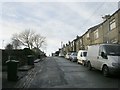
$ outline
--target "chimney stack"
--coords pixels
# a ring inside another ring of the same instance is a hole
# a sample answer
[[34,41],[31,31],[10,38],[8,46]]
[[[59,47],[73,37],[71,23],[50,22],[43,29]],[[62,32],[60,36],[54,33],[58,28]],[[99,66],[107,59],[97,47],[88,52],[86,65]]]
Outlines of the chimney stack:
[[102,17],[103,21],[104,21],[110,18],[110,15],[106,15]]

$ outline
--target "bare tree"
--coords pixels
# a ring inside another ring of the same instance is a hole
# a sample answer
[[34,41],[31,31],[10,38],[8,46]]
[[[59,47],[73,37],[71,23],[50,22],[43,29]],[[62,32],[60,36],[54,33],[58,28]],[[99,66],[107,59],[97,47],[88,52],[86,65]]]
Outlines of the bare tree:
[[39,34],[35,34],[37,35],[34,35],[33,40],[34,44],[33,42],[34,46],[35,47],[40,49],[42,46],[43,45],[45,45],[46,40],[47,39]]
[[[19,34],[19,40],[23,45],[28,47],[28,48],[32,48],[33,45],[32,44],[34,35],[34,31],[29,30],[25,30],[25,31]],[[32,47],[30,47],[30,46],[31,46]]]
[[20,43],[16,43],[20,45],[20,44],[29,48],[32,48],[29,46],[33,46],[30,44],[32,43],[32,39],[34,35],[34,32],[29,29],[30,30],[26,30],[22,32],[19,34],[13,34],[13,35],[12,39],[15,43],[16,41]]
[[[39,48],[47,41],[44,39],[47,39],[39,34],[35,34],[35,32],[29,29],[30,30],[26,30],[22,32],[19,34],[14,34],[12,38],[13,41],[18,41],[16,42],[17,44],[15,45],[19,45],[17,46],[21,45],[25,46],[31,49],[32,48],[37,47],[35,48]],[[20,43],[17,43],[18,42]]]
[[19,48],[21,44],[17,39],[13,39],[12,42],[13,47],[14,49],[18,49]]
[[14,49],[13,48],[13,45],[9,43],[9,44],[6,45],[5,49],[10,50]]

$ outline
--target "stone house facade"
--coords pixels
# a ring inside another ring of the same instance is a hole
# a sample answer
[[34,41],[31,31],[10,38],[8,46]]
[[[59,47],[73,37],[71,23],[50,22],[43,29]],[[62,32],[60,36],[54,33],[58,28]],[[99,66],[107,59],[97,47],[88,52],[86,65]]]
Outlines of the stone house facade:
[[79,52],[77,51],[87,49],[87,46],[92,45],[104,43],[115,43],[120,44],[120,10],[119,8],[116,12],[111,15],[107,15],[104,17],[104,21],[101,23],[95,26],[90,28],[81,36],[77,36],[75,40],[74,38],[74,40],[70,42],[70,41],[63,47],[66,49],[64,49],[66,53],[72,51],[74,51]]

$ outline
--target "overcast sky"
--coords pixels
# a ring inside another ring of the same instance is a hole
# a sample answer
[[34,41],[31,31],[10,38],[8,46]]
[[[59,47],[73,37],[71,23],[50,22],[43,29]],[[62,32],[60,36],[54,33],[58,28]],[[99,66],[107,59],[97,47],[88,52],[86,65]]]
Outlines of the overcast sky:
[[[65,2],[15,2],[15,0],[12,2],[4,2],[0,3],[0,26],[2,26],[2,28],[0,30],[0,48],[2,48],[8,43],[9,43],[12,36],[12,34],[21,32],[25,30],[25,29],[29,29],[29,28],[36,31],[36,32],[41,34],[41,35],[46,37],[47,43],[47,49],[43,48],[44,51],[47,52],[47,55],[57,50],[61,47],[61,43],[62,41],[64,45],[65,44],[69,42],[67,41],[71,41],[76,38],[77,35],[80,36],[84,34],[89,28],[98,24],[102,22],[102,18],[100,18],[106,14],[113,14],[118,8],[118,3],[116,2],[67,2],[69,1]],[[3,41],[4,39],[4,43]]]

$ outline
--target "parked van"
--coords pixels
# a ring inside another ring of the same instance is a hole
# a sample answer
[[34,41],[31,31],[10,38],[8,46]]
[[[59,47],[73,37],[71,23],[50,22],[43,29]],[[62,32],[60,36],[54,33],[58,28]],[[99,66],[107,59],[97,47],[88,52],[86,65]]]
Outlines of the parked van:
[[79,50],[77,56],[77,63],[79,63],[85,66],[86,64],[86,62],[87,58],[86,60],[87,52],[86,50]]
[[110,74],[115,74],[119,72],[120,70],[120,44],[99,44],[101,45],[96,45],[88,46],[87,62],[87,65],[90,71],[92,68],[93,67],[97,69],[102,71],[104,76],[108,76]]

